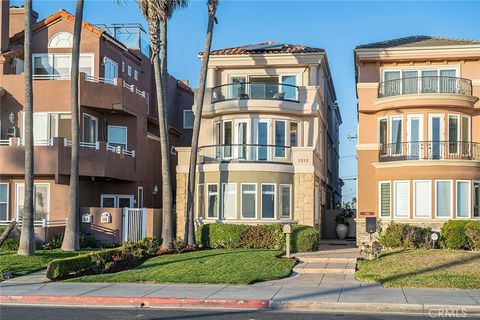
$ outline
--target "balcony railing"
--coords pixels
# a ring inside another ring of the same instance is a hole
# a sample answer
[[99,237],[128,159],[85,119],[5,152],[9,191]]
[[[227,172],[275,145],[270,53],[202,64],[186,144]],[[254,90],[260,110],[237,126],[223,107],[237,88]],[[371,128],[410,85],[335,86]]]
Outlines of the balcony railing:
[[381,145],[380,152],[380,162],[413,160],[475,160],[480,161],[480,143],[463,141],[452,142],[450,141],[418,141],[414,142],[393,143]]
[[213,145],[200,147],[198,153],[199,157],[198,162],[200,164],[224,162],[269,162],[292,163],[292,152],[290,146],[263,145],[257,144],[234,144],[230,145]]
[[211,102],[213,103],[230,100],[246,100],[250,99],[271,100],[289,101],[298,102],[298,87],[293,85],[278,83],[258,83],[246,82],[244,83],[232,83],[219,86],[212,88],[211,95]]
[[378,96],[381,98],[402,95],[412,94],[435,93],[446,93],[464,95],[472,95],[472,81],[468,79],[446,76],[424,76],[422,77],[415,77],[391,80],[380,83]]

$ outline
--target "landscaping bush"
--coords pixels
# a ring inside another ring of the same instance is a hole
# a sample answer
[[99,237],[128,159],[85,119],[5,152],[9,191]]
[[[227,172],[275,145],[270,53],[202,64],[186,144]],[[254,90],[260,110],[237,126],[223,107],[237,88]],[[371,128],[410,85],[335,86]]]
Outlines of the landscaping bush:
[[96,239],[92,234],[81,232],[80,235],[80,247],[83,248],[96,248],[98,247]]
[[3,241],[1,248],[6,250],[10,250],[17,251],[19,247],[19,244],[20,240],[18,237],[14,237],[12,238],[8,238]]
[[306,226],[302,225],[294,225],[292,229],[291,240],[292,252],[308,252],[317,251],[319,246],[320,238],[320,234],[319,230],[313,227]]
[[393,223],[388,225],[384,231],[379,227],[379,240],[382,247],[391,248],[420,249],[428,249],[432,248],[431,234],[434,232],[429,228],[420,227],[401,223]]
[[404,231],[407,225],[405,224],[393,223],[388,225],[386,229],[380,233],[379,237],[379,241],[382,246],[388,248],[398,248],[403,246],[403,239]]
[[444,248],[456,250],[468,249],[469,243],[465,230],[465,228],[469,221],[459,220],[450,220],[443,225],[441,229],[441,243]]
[[43,245],[43,249],[46,250],[50,250],[57,249],[61,248],[63,240],[63,234],[59,234],[57,235],[56,235],[48,242]]
[[59,280],[74,275],[78,275],[84,273],[94,273],[92,274],[120,271],[133,267],[139,264],[149,257],[153,256],[158,249],[158,241],[152,237],[147,237],[137,243],[125,243],[122,247],[97,251],[68,258],[52,260],[48,265],[47,270],[47,277],[52,280]]
[[475,250],[480,250],[480,221],[471,221],[466,224],[464,229],[469,242],[471,248]]
[[[198,242],[207,247],[216,249],[223,248],[246,248],[285,249],[285,236],[283,233],[283,225],[278,224],[266,225],[251,225],[217,224],[206,224],[200,226],[196,232],[196,238]],[[319,241],[320,235],[318,230],[312,227],[300,225],[293,225],[291,238],[292,252],[305,252],[318,250]]]

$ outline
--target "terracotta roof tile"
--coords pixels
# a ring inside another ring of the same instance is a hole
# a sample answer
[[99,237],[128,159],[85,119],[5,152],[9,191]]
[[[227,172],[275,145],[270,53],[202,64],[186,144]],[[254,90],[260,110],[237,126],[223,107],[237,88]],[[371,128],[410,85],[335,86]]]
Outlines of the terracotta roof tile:
[[448,46],[480,45],[480,41],[478,40],[456,39],[452,38],[436,37],[420,35],[415,35],[417,36],[412,36],[378,42],[357,46],[356,49],[376,49],[399,48],[421,47]]
[[[241,55],[264,54],[274,54],[297,53],[303,53],[324,52],[324,49],[310,47],[299,45],[290,44],[286,44],[275,42],[270,41],[261,43],[228,48],[213,50],[209,53],[212,55]],[[201,55],[204,53],[200,53]]]

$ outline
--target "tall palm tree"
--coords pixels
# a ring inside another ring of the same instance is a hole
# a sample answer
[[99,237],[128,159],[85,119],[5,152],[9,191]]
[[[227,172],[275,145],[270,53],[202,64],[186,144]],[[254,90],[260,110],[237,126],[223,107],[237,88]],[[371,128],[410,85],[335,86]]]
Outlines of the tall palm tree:
[[67,223],[66,224],[64,237],[62,245],[62,250],[67,251],[75,251],[80,249],[79,236],[79,223],[80,225],[78,210],[79,212],[79,105],[78,96],[79,84],[78,86],[79,72],[80,44],[82,27],[84,0],[77,0],[74,27],[72,54],[70,83],[71,97],[71,113],[72,117],[71,126],[72,137],[71,154],[70,188],[69,191],[69,207]]
[[34,255],[35,251],[34,226],[34,163],[33,132],[33,99],[32,76],[32,48],[31,44],[32,38],[32,27],[31,23],[32,9],[32,0],[25,0],[24,29],[24,68],[25,90],[24,115],[25,117],[24,143],[25,147],[25,172],[24,195],[24,200],[21,232],[18,253],[20,255],[29,256]]
[[[156,89],[159,126],[162,176],[162,210],[163,214],[162,233],[162,248],[171,248],[173,241],[173,221],[171,213],[172,203],[172,192],[170,168],[168,129],[167,98],[167,83],[168,79],[167,62],[167,26],[168,20],[177,8],[187,6],[188,0],[137,0],[141,11],[145,17],[149,26],[149,35],[152,52],[152,62],[154,66],[154,73]],[[161,61],[158,52],[160,50],[162,56]]]
[[217,22],[216,15],[216,11],[220,0],[207,0],[208,14],[208,24],[204,52],[202,56],[202,63],[200,75],[200,85],[196,105],[194,123],[192,136],[191,151],[189,169],[187,199],[187,207],[185,221],[185,232],[184,241],[186,245],[191,246],[195,244],[193,199],[194,201],[197,158],[199,134],[200,132],[201,116],[203,109],[205,91],[208,65],[209,61],[212,38],[214,26]]

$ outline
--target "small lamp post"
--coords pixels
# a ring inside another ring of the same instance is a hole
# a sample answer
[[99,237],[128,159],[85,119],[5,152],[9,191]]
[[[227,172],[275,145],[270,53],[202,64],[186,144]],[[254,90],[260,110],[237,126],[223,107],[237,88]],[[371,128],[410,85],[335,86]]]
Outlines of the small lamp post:
[[435,249],[435,243],[439,238],[438,234],[435,232],[431,234],[431,237],[433,244],[432,243],[433,247],[432,249]]
[[283,232],[286,236],[286,257],[289,258],[290,258],[290,237],[292,230],[291,225],[287,224],[286,223],[283,227]]

